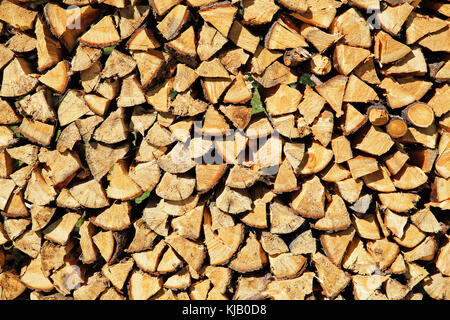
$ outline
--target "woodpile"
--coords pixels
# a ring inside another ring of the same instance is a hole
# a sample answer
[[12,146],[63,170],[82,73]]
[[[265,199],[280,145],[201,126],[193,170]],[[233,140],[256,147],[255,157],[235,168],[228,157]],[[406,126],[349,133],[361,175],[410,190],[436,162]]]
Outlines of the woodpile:
[[363,0],[68,0],[58,1],[0,0],[0,299],[82,299],[120,300],[131,299],[206,299],[409,300],[450,299],[450,1]]

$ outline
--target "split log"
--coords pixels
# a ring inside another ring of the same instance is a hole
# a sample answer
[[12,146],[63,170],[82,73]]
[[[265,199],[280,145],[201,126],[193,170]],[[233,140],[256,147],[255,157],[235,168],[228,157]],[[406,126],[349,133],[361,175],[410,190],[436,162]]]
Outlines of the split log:
[[389,119],[389,114],[387,109],[382,105],[373,105],[368,109],[367,114],[369,120],[373,125],[378,126],[382,126],[388,123]]
[[106,16],[94,25],[80,38],[80,42],[86,45],[93,47],[99,47],[101,48],[117,44],[120,40],[120,36],[116,28],[112,16]]
[[400,138],[406,135],[408,131],[408,127],[407,124],[402,118],[398,117],[393,117],[389,122],[386,127],[386,130],[392,138]]
[[404,113],[408,121],[415,126],[421,128],[426,128],[430,126],[434,121],[434,113],[432,109],[427,105],[423,103],[415,103],[404,109]]
[[1,3],[0,8],[0,20],[4,21],[14,27],[20,30],[25,30],[32,29],[37,15],[36,11],[29,10],[19,5],[12,1],[8,0]]
[[36,87],[38,80],[36,77],[31,75],[31,70],[27,61],[20,58],[14,58],[3,70],[3,80],[1,86],[0,92],[0,96],[7,97],[14,97],[24,95],[28,93]]

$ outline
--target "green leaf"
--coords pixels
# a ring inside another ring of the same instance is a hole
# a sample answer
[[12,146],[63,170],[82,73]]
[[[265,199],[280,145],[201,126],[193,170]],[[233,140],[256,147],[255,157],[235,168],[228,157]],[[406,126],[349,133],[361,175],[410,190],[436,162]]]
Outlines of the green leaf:
[[11,126],[10,128],[14,133],[17,138],[19,138],[24,137],[19,133],[18,128],[18,126]]
[[133,135],[132,145],[135,147],[136,147],[137,139],[137,133],[133,131],[132,133]]
[[19,160],[17,160],[15,164],[15,170],[17,170],[22,167],[25,163],[23,161]]
[[77,222],[75,226],[75,227],[80,228],[82,224],[84,221],[86,215],[86,211],[84,211],[82,215],[78,221]]
[[143,200],[147,199],[149,197],[150,193],[151,192],[147,191],[142,194],[142,195],[137,198],[135,198],[135,203],[137,204],[141,204]]
[[178,94],[178,92],[174,90],[171,90],[169,94],[169,98],[173,101],[175,99]]
[[115,48],[115,45],[111,46],[103,48],[103,54],[106,55],[110,55]]
[[267,114],[260,97],[259,90],[256,88],[254,88],[254,91],[253,96],[250,102],[252,107],[252,115],[254,114],[258,114],[262,112],[266,113]]
[[292,83],[288,85],[290,86],[289,87],[296,89],[297,87],[297,83]]
[[299,81],[299,83],[310,86],[311,87],[315,87],[315,83],[311,80],[311,77],[312,75],[308,73],[303,73],[300,78]]
[[58,141],[58,140],[60,136],[62,131],[60,130],[62,129],[58,129],[55,139],[55,142]]
[[268,115],[263,105],[259,91],[259,89],[261,85],[255,80],[251,74],[252,73],[248,73],[244,75],[246,75],[247,79],[251,84],[254,89],[252,98],[250,102],[252,107],[252,115],[257,114],[263,112],[268,116]]
[[252,98],[250,102],[250,103],[252,107],[252,114],[257,114],[263,112],[267,115],[267,113],[263,105],[259,91],[260,84],[256,81],[250,73],[248,73],[244,75],[246,75],[247,79],[251,84],[254,89]]
[[247,73],[244,75],[246,75],[248,82],[249,80],[253,88],[259,88],[260,86],[260,85],[253,77],[251,73]]

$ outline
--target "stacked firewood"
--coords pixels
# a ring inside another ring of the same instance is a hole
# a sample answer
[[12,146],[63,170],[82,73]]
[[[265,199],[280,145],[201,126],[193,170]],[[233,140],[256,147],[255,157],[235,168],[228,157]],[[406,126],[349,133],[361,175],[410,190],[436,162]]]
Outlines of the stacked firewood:
[[0,0],[0,299],[295,299],[408,299],[450,299],[450,58],[450,1],[392,0],[138,0],[68,0],[58,1]]

